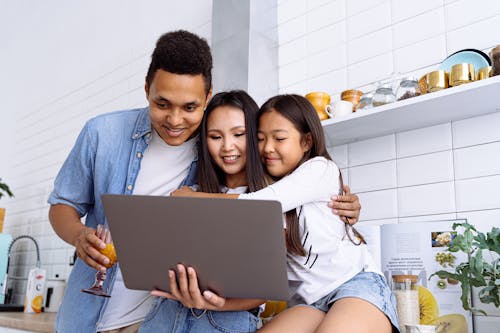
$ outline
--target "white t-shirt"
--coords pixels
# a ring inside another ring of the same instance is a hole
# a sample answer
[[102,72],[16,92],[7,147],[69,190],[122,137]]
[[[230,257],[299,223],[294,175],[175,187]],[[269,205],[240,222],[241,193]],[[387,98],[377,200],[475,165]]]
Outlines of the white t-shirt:
[[335,194],[340,187],[339,178],[339,170],[335,163],[322,157],[315,157],[305,162],[289,175],[261,190],[251,193],[240,194],[239,198],[244,199],[267,200],[275,200],[281,202],[284,213],[297,207],[301,240],[306,252],[306,257],[287,254],[288,274],[289,280],[302,281],[296,292],[309,304],[314,302],[325,296],[363,270],[380,273],[373,260],[367,251],[366,245],[355,246],[345,234],[345,224],[339,217],[333,214],[327,205],[333,192]]
[[[190,166],[196,155],[196,137],[179,146],[169,146],[153,129],[151,141],[145,151],[141,163],[140,170],[137,177],[133,193],[137,195],[156,195],[167,196],[181,184],[188,174]],[[128,326],[143,320],[150,310],[154,300],[149,291],[140,291],[127,289],[124,284],[120,268],[118,267],[115,281],[111,293],[111,297],[96,331],[106,331]]]

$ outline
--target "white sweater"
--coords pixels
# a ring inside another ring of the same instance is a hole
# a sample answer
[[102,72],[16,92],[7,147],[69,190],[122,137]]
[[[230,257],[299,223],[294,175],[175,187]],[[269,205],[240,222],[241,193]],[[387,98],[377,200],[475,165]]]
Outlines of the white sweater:
[[[300,236],[307,256],[288,255],[288,279],[304,281],[296,291],[309,305],[325,296],[363,270],[380,273],[371,257],[368,253],[366,245],[355,246],[345,234],[344,222],[337,216],[333,214],[327,204],[333,194],[337,193],[340,186],[339,181],[339,170],[335,163],[322,157],[315,157],[305,162],[290,174],[277,182],[257,192],[241,194],[239,199],[270,200],[280,201],[284,213],[295,208],[299,217]],[[352,238],[357,240],[353,234]]]

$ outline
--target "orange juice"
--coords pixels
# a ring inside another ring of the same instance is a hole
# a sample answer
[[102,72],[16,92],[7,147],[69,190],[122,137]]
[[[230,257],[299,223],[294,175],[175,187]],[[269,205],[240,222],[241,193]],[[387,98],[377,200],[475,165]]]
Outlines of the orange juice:
[[46,277],[46,270],[38,268],[35,268],[30,270],[28,277],[28,282],[25,299],[24,306],[24,313],[39,313],[42,311],[43,301],[43,293]]
[[109,260],[109,263],[104,267],[108,268],[112,267],[116,262],[117,261],[117,257],[114,245],[112,244],[114,243],[105,243],[106,247],[105,248],[100,250],[100,254],[101,253],[106,256]]

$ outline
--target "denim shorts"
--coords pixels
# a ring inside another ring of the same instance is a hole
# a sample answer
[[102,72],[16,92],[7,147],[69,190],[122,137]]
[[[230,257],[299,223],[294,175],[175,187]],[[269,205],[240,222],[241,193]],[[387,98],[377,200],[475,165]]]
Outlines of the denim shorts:
[[259,318],[254,314],[249,311],[206,311],[186,308],[179,302],[164,298],[158,298],[149,314],[145,318],[139,330],[139,333],[159,332],[178,333],[186,332],[195,333],[213,332],[236,333],[252,333],[256,331]]
[[343,298],[353,297],[362,299],[374,305],[382,311],[389,319],[394,328],[399,330],[398,320],[396,306],[396,299],[382,275],[372,272],[368,272],[362,271],[327,295],[315,302],[308,305],[299,297],[294,297],[289,303],[290,306],[297,305],[306,306],[310,306],[320,310],[326,313],[334,302]]

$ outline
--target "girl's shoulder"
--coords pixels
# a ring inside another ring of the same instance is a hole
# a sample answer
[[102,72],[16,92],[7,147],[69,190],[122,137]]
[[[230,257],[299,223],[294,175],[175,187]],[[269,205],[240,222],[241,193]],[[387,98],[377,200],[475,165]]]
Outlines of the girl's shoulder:
[[317,156],[305,161],[301,166],[300,164],[299,168],[307,168],[317,172],[319,172],[323,170],[325,172],[332,171],[336,173],[338,173],[339,168],[337,166],[334,161],[333,161],[322,156]]

